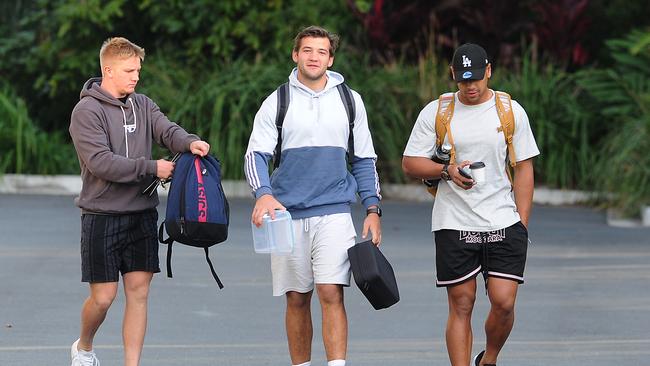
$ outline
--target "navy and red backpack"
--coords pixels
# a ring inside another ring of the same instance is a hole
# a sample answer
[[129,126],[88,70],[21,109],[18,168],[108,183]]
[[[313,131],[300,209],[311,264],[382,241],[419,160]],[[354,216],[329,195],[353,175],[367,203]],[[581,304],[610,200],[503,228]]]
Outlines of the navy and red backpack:
[[[168,245],[167,256],[167,277],[172,277],[171,263],[172,245],[174,241],[191,246],[203,248],[205,252],[205,256],[213,276],[219,287],[223,289],[223,285],[218,277],[209,256],[209,247],[227,240],[229,219],[229,206],[221,184],[221,177],[220,162],[215,158],[209,155],[203,157],[187,152],[181,154],[176,163],[167,200],[166,217],[159,229],[159,242]],[[167,232],[169,237],[163,241],[163,226]]]

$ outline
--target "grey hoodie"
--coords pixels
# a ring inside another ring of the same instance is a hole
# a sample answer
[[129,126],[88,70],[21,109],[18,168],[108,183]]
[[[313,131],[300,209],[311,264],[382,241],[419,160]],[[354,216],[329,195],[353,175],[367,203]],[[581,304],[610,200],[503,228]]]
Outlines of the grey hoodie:
[[135,212],[155,208],[159,202],[156,193],[150,197],[141,193],[156,175],[157,165],[151,156],[152,140],[175,153],[188,151],[191,141],[199,140],[198,136],[189,134],[177,124],[170,122],[155,103],[145,95],[134,93],[129,95],[125,103],[115,98],[100,87],[101,78],[91,78],[84,85],[80,94],[80,100],[72,112],[69,129],[79,160],[83,185],[79,196],[74,201],[84,212],[112,214]]

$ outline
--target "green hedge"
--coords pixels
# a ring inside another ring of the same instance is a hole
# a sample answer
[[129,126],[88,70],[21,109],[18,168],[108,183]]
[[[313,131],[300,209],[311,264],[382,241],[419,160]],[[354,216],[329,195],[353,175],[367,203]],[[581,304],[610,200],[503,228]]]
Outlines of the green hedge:
[[21,98],[17,97],[15,93],[7,84],[0,86],[0,174],[6,173],[57,174],[67,174],[74,173],[79,171],[76,155],[71,144],[67,143],[61,132],[46,133],[35,126],[29,115],[25,102]]
[[[436,39],[431,32],[429,45],[397,54],[372,52],[362,18],[357,19],[344,0],[330,1],[306,0],[302,2],[241,0],[225,1],[197,0],[190,2],[123,1],[28,0],[1,6],[0,71],[4,78],[0,89],[0,172],[53,174],[78,172],[78,165],[67,131],[70,114],[84,80],[98,74],[97,52],[102,40],[113,35],[124,35],[148,49],[139,90],[154,98],[171,119],[208,140],[223,163],[226,179],[242,179],[242,162],[253,118],[263,99],[285,80],[293,65],[290,58],[293,34],[304,25],[320,24],[342,35],[342,44],[333,66],[364,99],[379,161],[378,166],[382,182],[408,182],[401,170],[401,155],[414,122],[422,107],[441,93],[455,88],[447,72],[448,59],[437,59]],[[650,103],[650,30],[634,32],[622,39],[610,41],[602,51],[609,54],[612,62],[573,73],[525,53],[512,71],[496,67],[491,87],[509,92],[526,110],[542,154],[536,161],[536,178],[539,183],[558,188],[574,188],[607,192],[603,197],[610,204],[635,213],[639,205],[650,203],[649,107]],[[372,2],[354,1],[367,10]]]

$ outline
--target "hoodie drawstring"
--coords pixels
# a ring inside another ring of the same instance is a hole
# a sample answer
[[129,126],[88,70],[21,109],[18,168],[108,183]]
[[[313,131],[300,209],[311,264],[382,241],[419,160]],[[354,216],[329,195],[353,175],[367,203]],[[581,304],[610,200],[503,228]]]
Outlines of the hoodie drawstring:
[[123,118],[124,131],[126,150],[126,157],[128,158],[129,153],[128,142],[127,126],[126,117],[124,110],[122,106],[120,106],[121,112],[122,110]]
[[128,98],[128,99],[132,106],[132,111],[134,120],[134,124],[127,124],[126,115],[123,107],[121,106],[120,106],[123,116],[123,120],[125,139],[126,151],[126,155],[125,155],[128,159],[129,154],[128,133],[133,133],[137,127],[137,117],[135,113],[135,107],[134,103],[131,98]]
[[308,219],[301,219],[301,224],[302,222],[303,229],[305,233],[309,232],[309,223]]

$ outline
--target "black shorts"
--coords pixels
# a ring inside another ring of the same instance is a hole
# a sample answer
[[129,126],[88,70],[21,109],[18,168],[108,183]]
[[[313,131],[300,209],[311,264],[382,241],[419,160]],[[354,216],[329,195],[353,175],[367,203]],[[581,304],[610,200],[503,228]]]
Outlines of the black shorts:
[[144,212],[118,215],[83,214],[81,218],[81,244],[82,282],[118,282],[120,273],[124,274],[132,271],[161,272],[159,267],[157,227],[158,212],[154,210]]
[[507,228],[488,232],[475,232],[452,230],[440,230],[434,232],[434,236],[436,251],[436,267],[437,277],[436,286],[441,287],[452,286],[474,278],[481,272],[487,277],[497,277],[516,281],[520,284],[524,282],[524,270],[526,259],[528,240],[527,229],[519,222]]

